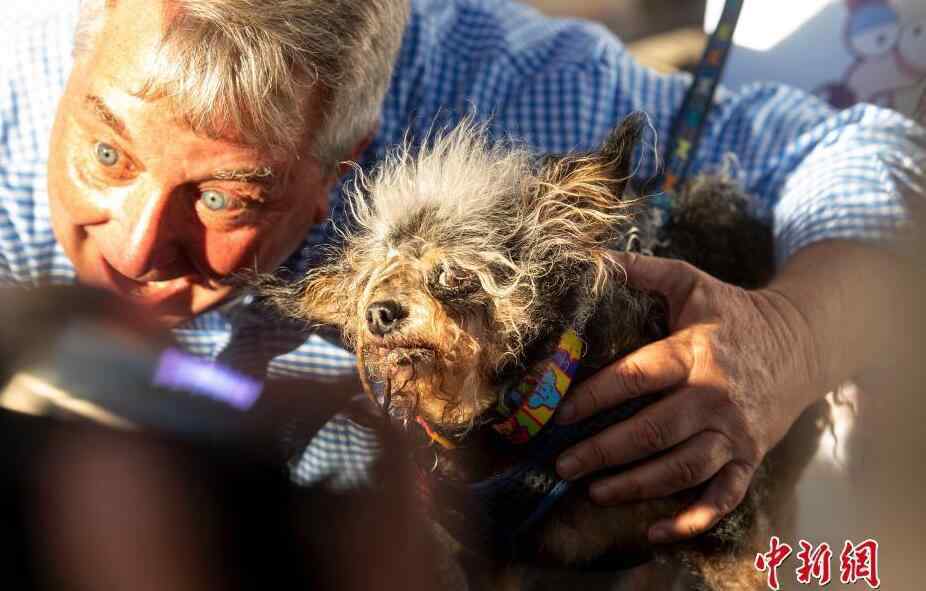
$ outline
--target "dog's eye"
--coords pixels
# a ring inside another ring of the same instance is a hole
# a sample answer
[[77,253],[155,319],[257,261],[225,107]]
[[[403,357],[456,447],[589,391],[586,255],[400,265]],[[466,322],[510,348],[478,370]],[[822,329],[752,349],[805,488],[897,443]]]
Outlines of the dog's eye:
[[443,266],[435,268],[432,272],[428,282],[429,287],[436,297],[443,299],[459,299],[475,292],[478,286],[478,280],[468,272]]
[[457,278],[449,271],[451,270],[445,268],[440,271],[438,278],[438,282],[440,286],[446,289],[451,289],[456,286]]

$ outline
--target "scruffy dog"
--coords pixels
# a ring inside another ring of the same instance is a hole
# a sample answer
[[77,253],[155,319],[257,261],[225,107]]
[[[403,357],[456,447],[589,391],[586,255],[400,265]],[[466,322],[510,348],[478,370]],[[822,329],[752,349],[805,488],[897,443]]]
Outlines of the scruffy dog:
[[504,440],[491,425],[499,422],[500,399],[533,376],[530,370],[556,354],[563,335],[572,330],[582,342],[577,380],[667,333],[662,299],[627,287],[613,250],[643,249],[657,255],[684,259],[722,279],[746,287],[758,287],[770,277],[772,268],[771,231],[745,213],[748,199],[734,181],[722,176],[697,178],[677,200],[663,234],[657,235],[646,200],[629,197],[630,162],[646,118],[633,114],[614,130],[598,152],[540,157],[508,144],[490,142],[481,128],[468,122],[415,150],[407,147],[392,154],[370,178],[361,181],[350,203],[353,225],[342,230],[343,243],[328,254],[328,261],[293,287],[274,284],[266,290],[291,316],[338,327],[356,351],[362,376],[374,397],[411,432],[429,432],[421,463],[439,520],[464,544],[498,560],[612,568],[655,554],[684,565],[697,584],[713,589],[757,589],[761,581],[753,563],[757,549],[768,544],[769,528],[817,444],[820,407],[808,412],[763,465],[745,502],[712,531],[689,542],[653,549],[646,541],[646,529],[659,518],[674,514],[691,498],[685,495],[606,508],[591,503],[583,482],[565,489],[552,468],[556,455],[571,444],[657,400],[658,395],[635,401],[571,430],[548,424],[537,438],[521,445]]

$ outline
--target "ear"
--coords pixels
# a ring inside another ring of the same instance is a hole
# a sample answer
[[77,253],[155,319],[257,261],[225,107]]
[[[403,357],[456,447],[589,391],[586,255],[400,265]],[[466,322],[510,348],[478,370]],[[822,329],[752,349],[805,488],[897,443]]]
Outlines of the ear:
[[640,208],[638,200],[623,200],[630,174],[632,157],[643,125],[644,115],[631,115],[611,132],[597,152],[550,158],[542,168],[532,195],[526,199],[525,231],[520,244],[521,260],[540,264],[544,273],[555,283],[577,289],[591,299],[598,298],[616,269],[610,250],[628,230]]
[[313,269],[299,285],[299,295],[297,301],[297,315],[315,324],[321,324],[335,326],[343,330],[348,329],[352,316],[352,304],[354,298],[350,296],[350,287],[347,279],[351,274],[348,269],[333,264]]
[[616,181],[622,181],[621,194],[625,188],[631,174],[631,167],[633,155],[641,136],[647,117],[643,112],[634,112],[623,119],[606,137],[600,149],[601,157],[605,159],[610,163],[612,178]]
[[249,281],[250,285],[272,308],[285,317],[312,324],[332,325],[343,329],[348,319],[348,311],[350,304],[343,298],[345,290],[344,280],[345,274],[339,273],[334,265],[328,265],[311,270],[303,279],[295,281],[279,275],[261,275]]
[[578,244],[586,244],[608,242],[620,232],[622,224],[632,214],[635,207],[632,202],[624,202],[624,195],[631,173],[631,166],[634,150],[640,137],[645,115],[637,112],[624,119],[607,137],[598,152],[571,154],[560,157],[550,157],[544,164],[540,173],[540,188],[533,204],[535,220],[542,223],[560,224]]

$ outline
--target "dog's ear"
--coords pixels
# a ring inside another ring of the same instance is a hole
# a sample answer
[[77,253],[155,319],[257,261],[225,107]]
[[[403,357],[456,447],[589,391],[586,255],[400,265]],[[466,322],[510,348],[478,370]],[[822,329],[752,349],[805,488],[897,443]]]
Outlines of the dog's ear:
[[336,326],[342,330],[347,329],[349,324],[353,319],[351,302],[356,298],[351,297],[348,278],[352,276],[349,270],[333,264],[313,269],[301,284],[297,314],[312,323]]
[[250,281],[251,285],[269,306],[285,317],[316,325],[331,325],[344,329],[349,319],[349,303],[345,298],[347,287],[344,280],[348,275],[332,264],[312,269],[305,277],[299,280],[277,275],[263,275]]
[[621,123],[610,132],[602,144],[599,154],[609,163],[612,177],[616,183],[620,183],[620,189],[618,195],[622,196],[631,175],[631,167],[633,155],[642,135],[642,131],[646,123],[646,115],[641,112],[635,112],[623,119]]
[[623,198],[631,173],[632,158],[645,120],[644,115],[631,115],[611,132],[597,152],[572,154],[561,157],[551,157],[542,165],[532,194],[524,201],[527,210],[523,216],[525,234],[521,242],[521,259],[538,263],[562,285],[573,285],[588,294],[597,295],[615,267],[610,250],[628,230],[641,206],[638,200]]
[[560,225],[578,245],[609,242],[621,232],[622,221],[626,221],[635,207],[631,200],[625,200],[624,195],[631,173],[632,159],[646,116],[638,113],[627,117],[610,133],[598,152],[573,154],[548,158],[541,168],[537,193],[531,203],[532,217],[540,224]]

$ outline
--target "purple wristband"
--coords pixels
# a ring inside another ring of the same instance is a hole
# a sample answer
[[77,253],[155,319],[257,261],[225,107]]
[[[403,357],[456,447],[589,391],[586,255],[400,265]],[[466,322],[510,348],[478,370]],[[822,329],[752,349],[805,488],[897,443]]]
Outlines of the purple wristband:
[[243,411],[250,409],[259,397],[262,389],[262,383],[255,379],[237,372],[224,366],[209,362],[173,348],[169,348],[160,356],[153,380],[154,385],[170,389],[187,391],[194,395],[202,396],[216,401],[225,403]]

